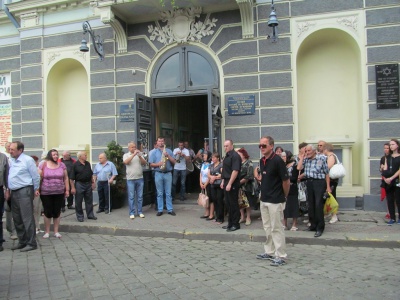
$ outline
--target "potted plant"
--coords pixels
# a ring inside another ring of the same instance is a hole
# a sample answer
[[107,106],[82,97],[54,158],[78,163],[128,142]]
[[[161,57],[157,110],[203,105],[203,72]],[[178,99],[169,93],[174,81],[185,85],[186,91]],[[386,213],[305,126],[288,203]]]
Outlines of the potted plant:
[[120,145],[115,142],[117,141],[112,141],[107,145],[107,149],[105,153],[109,161],[113,162],[117,170],[118,174],[115,179],[116,183],[111,185],[110,186],[110,194],[112,202],[112,209],[116,209],[120,208],[124,205],[126,196],[126,190],[125,171],[125,167],[123,163],[123,156],[124,154],[123,149]]

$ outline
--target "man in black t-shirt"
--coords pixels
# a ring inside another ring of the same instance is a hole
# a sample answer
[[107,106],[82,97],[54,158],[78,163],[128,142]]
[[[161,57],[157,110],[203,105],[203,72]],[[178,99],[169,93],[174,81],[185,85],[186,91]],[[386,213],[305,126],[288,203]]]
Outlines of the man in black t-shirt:
[[224,191],[225,202],[229,213],[228,220],[228,225],[221,227],[229,232],[234,231],[240,229],[240,223],[239,225],[240,215],[240,210],[238,202],[238,196],[240,184],[239,176],[238,175],[240,171],[241,167],[241,159],[238,153],[234,149],[232,140],[226,140],[224,143],[224,148],[226,155],[223,161],[222,180],[221,187]]
[[285,163],[279,156],[274,153],[274,141],[271,136],[261,137],[259,146],[262,157],[260,160],[260,175],[255,171],[255,176],[261,183],[261,197],[260,208],[264,229],[266,233],[266,244],[264,245],[265,253],[257,255],[257,259],[270,260],[272,266],[280,266],[286,264],[286,249],[285,236],[282,224],[282,218],[286,200],[290,186],[290,181]]

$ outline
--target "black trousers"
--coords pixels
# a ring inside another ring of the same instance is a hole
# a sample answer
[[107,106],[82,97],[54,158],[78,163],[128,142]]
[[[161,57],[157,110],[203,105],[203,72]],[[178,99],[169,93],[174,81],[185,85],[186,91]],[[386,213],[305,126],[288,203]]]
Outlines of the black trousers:
[[224,190],[225,202],[229,214],[228,219],[228,225],[226,226],[230,227],[234,226],[238,228],[240,228],[240,223],[239,225],[240,217],[240,210],[238,202],[239,185],[232,185],[230,191],[226,191],[226,186],[229,181],[229,179],[225,179],[224,182]]
[[21,245],[28,245],[33,247],[37,247],[36,236],[36,230],[34,217],[33,212],[33,208],[34,190],[33,186],[28,186],[11,192],[11,207],[13,219],[18,238]]
[[90,218],[94,217],[93,208],[93,198],[92,187],[91,182],[77,182],[76,180],[75,185],[76,190],[75,201],[75,208],[77,219],[83,220],[84,216],[82,207],[83,199],[85,202],[85,208],[87,217]]
[[3,242],[3,220],[2,222],[3,217],[4,205],[5,203],[4,190],[2,185],[0,188],[0,217],[1,215],[0,224],[0,246],[2,246]]
[[309,218],[311,225],[309,229],[323,232],[325,227],[323,208],[324,206],[323,195],[326,191],[327,186],[325,180],[318,180],[308,179],[306,183],[307,187],[307,199],[309,206]]
[[395,220],[396,220],[395,206],[395,202],[396,203],[399,215],[399,220],[400,218],[400,188],[398,187],[392,186],[388,188],[386,188],[386,196],[388,208],[390,216],[390,219]]
[[97,188],[99,200],[99,209],[108,211],[107,210],[111,209],[111,204],[109,207],[110,202],[109,187],[108,181],[97,181]]
[[224,192],[220,187],[219,185],[210,184],[210,194],[210,198],[213,201],[215,210],[215,218],[220,221],[222,222],[224,219],[224,207],[225,209],[224,200]]

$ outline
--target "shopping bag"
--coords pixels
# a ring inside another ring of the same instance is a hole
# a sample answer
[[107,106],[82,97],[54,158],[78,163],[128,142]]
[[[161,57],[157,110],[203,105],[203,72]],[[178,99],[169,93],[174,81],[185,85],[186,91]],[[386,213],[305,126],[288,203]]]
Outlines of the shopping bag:
[[201,193],[199,193],[198,199],[197,201],[198,205],[203,206],[201,207],[208,208],[209,206],[209,197],[208,197],[205,189],[203,189],[202,188]]
[[298,198],[299,202],[305,202],[307,199],[306,192],[307,190],[305,182],[299,182],[298,185]]
[[241,187],[239,190],[238,202],[240,210],[241,209],[250,207],[249,206],[249,202],[245,193]]
[[324,206],[324,213],[325,215],[332,214],[337,214],[338,208],[339,206],[337,201],[331,193],[327,193],[330,195],[329,196],[326,200]]

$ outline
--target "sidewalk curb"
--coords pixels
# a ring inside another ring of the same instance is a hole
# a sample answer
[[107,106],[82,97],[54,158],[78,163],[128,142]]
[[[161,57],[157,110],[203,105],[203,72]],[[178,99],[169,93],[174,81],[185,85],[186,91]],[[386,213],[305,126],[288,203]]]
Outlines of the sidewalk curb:
[[[211,232],[195,231],[192,229],[187,229],[180,231],[169,231],[121,228],[116,226],[116,227],[92,225],[84,225],[62,224],[62,232],[78,233],[97,234],[116,236],[156,237],[163,238],[170,238],[196,240],[208,240],[228,242],[256,242],[265,243],[265,235],[250,233],[244,233],[236,232],[228,233],[224,232],[219,233]],[[380,239],[364,239],[352,237],[343,237],[325,238],[303,237],[290,237],[286,236],[286,244],[293,244],[320,245],[329,246],[352,247],[396,248],[400,248],[400,240],[396,241]]]

